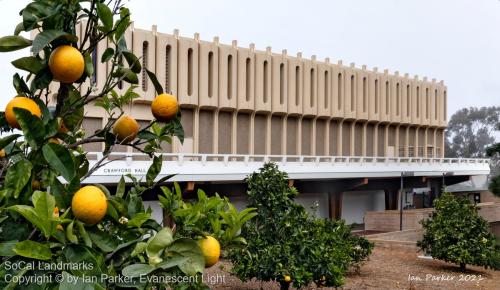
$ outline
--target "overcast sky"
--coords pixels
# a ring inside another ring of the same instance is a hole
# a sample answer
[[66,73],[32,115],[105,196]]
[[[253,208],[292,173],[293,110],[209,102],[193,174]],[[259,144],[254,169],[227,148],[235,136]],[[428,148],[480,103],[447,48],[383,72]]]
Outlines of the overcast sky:
[[[306,58],[315,55],[321,60],[328,56],[334,62],[340,59],[347,64],[355,62],[358,67],[365,63],[370,68],[377,66],[380,70],[387,68],[391,73],[395,71],[443,80],[448,87],[449,103],[449,115],[461,107],[500,105],[500,0],[348,0],[340,1],[255,0],[249,1],[223,0],[129,0],[128,4],[131,9],[136,28],[148,28],[157,23],[159,32],[172,32],[174,28],[180,29],[181,35],[190,36],[199,31],[203,40],[209,40],[218,35],[222,43],[229,43],[235,38],[242,47],[254,42],[258,50],[270,46],[276,52],[287,49],[289,54],[295,54],[300,50]],[[0,84],[3,88],[0,103],[2,109],[15,92],[11,85],[14,68],[10,65],[10,61],[29,52],[0,53]],[[17,12],[30,1],[20,0],[0,0],[1,17],[0,35],[10,35],[21,19]]]

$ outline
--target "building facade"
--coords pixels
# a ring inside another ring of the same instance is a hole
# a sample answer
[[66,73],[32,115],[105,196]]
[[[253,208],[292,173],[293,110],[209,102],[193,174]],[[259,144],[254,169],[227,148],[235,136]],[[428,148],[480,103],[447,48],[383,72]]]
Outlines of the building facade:
[[[317,60],[315,56],[304,58],[300,52],[296,56],[273,52],[269,47],[265,50],[257,50],[253,44],[246,48],[238,46],[236,40],[230,45],[219,43],[218,38],[208,41],[200,40],[198,33],[192,38],[181,37],[177,30],[172,34],[160,33],[153,26],[152,30],[131,29],[125,33],[129,49],[141,58],[143,67],[156,73],[165,90],[177,96],[182,112],[182,121],[186,136],[184,145],[176,141],[164,151],[175,153],[329,156],[429,157],[444,158],[444,130],[447,124],[447,89],[443,82],[396,72],[391,74],[387,70],[369,69],[365,66],[357,67],[353,63],[346,65],[340,61],[333,63],[328,58],[323,61]],[[153,118],[149,107],[155,96],[154,87],[143,69],[137,91],[142,96],[131,104],[129,114],[145,125]],[[97,107],[88,106],[83,127],[90,133],[101,127],[107,122],[104,112]],[[110,68],[96,61],[95,85],[102,86]],[[102,151],[99,144],[86,145],[88,151]],[[103,42],[96,51],[97,60],[107,46]],[[129,87],[125,83],[117,90],[123,92]]]

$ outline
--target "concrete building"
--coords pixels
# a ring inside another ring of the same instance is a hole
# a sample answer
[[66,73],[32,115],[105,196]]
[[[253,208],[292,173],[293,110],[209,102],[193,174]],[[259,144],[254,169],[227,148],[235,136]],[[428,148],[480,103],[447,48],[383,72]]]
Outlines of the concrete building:
[[[151,30],[131,29],[125,33],[129,48],[141,58],[143,67],[155,72],[164,88],[178,98],[182,112],[182,122],[185,132],[185,141],[182,145],[176,140],[165,151],[165,167],[161,174],[179,173],[174,179],[184,184],[230,195],[236,203],[244,202],[244,177],[261,166],[264,161],[276,161],[303,193],[298,200],[305,204],[318,204],[317,215],[344,219],[351,223],[363,223],[365,211],[398,209],[399,176],[407,174],[406,183],[409,188],[427,188],[434,198],[444,184],[466,180],[471,175],[486,174],[490,171],[486,160],[461,160],[444,159],[444,133],[447,123],[447,88],[443,81],[372,68],[318,59],[314,56],[307,58],[300,54],[288,55],[286,51],[259,50],[253,45],[240,48],[235,40],[229,45],[220,43],[217,37],[210,41],[201,40],[198,34],[191,38],[183,37],[176,31],[172,34],[158,32],[154,26]],[[119,148],[119,154],[128,156],[126,160],[112,163],[94,174],[88,182],[114,183],[121,172],[131,172],[140,175],[148,165],[144,158],[129,148]],[[153,119],[149,106],[155,95],[154,87],[143,70],[137,92],[142,96],[131,104],[128,113],[137,119],[141,125],[146,125]],[[83,126],[87,132],[93,132],[107,122],[105,111],[91,105],[86,108],[86,117]],[[95,86],[101,87],[110,68],[96,61]],[[103,148],[95,144],[85,146],[88,151],[101,152]],[[107,46],[104,42],[98,47],[96,55],[100,56]],[[118,90],[123,93],[128,86],[124,83]]]

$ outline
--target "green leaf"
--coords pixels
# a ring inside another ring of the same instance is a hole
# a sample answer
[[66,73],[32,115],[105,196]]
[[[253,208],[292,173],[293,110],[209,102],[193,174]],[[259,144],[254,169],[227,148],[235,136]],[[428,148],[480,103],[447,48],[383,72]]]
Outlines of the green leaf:
[[11,194],[17,199],[21,191],[26,185],[30,179],[31,175],[32,167],[33,167],[30,161],[26,159],[21,159],[16,163],[9,167],[5,176],[5,182],[4,186],[9,192]]
[[13,66],[19,69],[27,71],[34,74],[37,74],[44,66],[43,62],[39,59],[33,56],[28,56],[30,57],[23,57],[18,59],[11,62]]
[[158,156],[155,155],[153,159],[153,162],[149,168],[147,172],[146,179],[148,186],[151,186],[156,178],[160,172],[162,167],[162,155]]
[[74,162],[68,149],[61,145],[53,143],[46,143],[42,149],[44,158],[54,170],[61,174],[65,179],[69,182],[75,177],[76,173]]
[[147,264],[133,264],[126,267],[122,270],[122,275],[126,277],[134,278],[150,274],[152,272],[156,269],[155,267]]
[[40,260],[47,260],[51,259],[52,255],[49,245],[36,242],[29,240],[25,240],[27,241],[22,241],[17,243],[14,248],[13,251],[18,255],[29,258]]
[[132,219],[128,221],[127,226],[140,228],[144,222],[146,222],[150,217],[150,215],[151,214],[142,212],[143,213],[137,213]]
[[63,108],[62,112],[71,112],[71,114],[64,116],[63,120],[66,127],[71,131],[77,131],[80,127],[83,120],[84,108],[81,96],[79,92],[75,90],[71,90],[68,97],[64,101]]
[[157,268],[160,268],[165,270],[168,269],[178,266],[187,262],[188,261],[188,257],[180,255],[181,254],[177,254],[175,255],[166,257],[164,261],[157,265]]
[[158,96],[163,93],[164,93],[163,87],[162,87],[155,74],[147,69],[146,70],[147,74],[150,79],[152,82],[154,86]]
[[98,3],[97,6],[97,14],[99,18],[103,24],[104,32],[110,32],[113,27],[113,15],[111,11],[108,6],[102,3]]
[[17,242],[16,240],[12,241],[9,241],[0,243],[0,256],[6,257],[10,257],[16,255],[16,254],[13,250]]
[[28,86],[22,77],[17,73],[16,72],[13,76],[13,85],[18,95],[23,95],[23,96],[32,94]]
[[54,5],[54,2],[46,1],[34,1],[26,6],[22,11],[23,21],[23,25],[26,31],[29,31],[37,27],[39,22],[51,16],[55,15],[59,12],[61,5]]
[[77,40],[75,36],[71,34],[66,33],[65,31],[59,30],[54,30],[50,29],[52,30],[45,30],[38,34],[36,36],[33,42],[32,50],[33,54],[37,54],[50,43],[54,40],[63,37],[67,40],[74,42]]
[[14,31],[14,35],[17,36],[23,31],[25,31],[24,24],[22,21],[21,23],[17,24],[15,29]]
[[29,111],[22,108],[15,107],[13,110],[17,120],[23,132],[24,136],[26,140],[33,149],[38,149],[43,143],[45,136],[45,128],[42,121],[38,117],[34,115]]
[[14,135],[10,135],[3,138],[0,138],[0,150],[5,148],[8,145],[14,141],[22,135],[19,134],[12,134]]
[[39,218],[36,213],[34,208],[30,206],[24,205],[15,205],[8,208],[12,210],[13,210],[20,214],[38,228],[42,231],[46,231],[46,223]]
[[107,233],[97,229],[93,229],[88,231],[87,231],[89,236],[93,243],[94,244],[105,253],[109,253],[114,251],[118,245],[118,242],[114,239]]
[[66,234],[66,238],[71,242],[75,244],[79,243],[78,242],[78,239],[76,235],[75,235],[73,231],[74,227],[74,221],[72,221],[66,228],[65,232]]
[[198,273],[203,273],[205,266],[205,260],[202,252],[197,243],[193,240],[185,238],[181,238],[174,241],[168,248],[169,254],[173,252],[184,257],[188,259],[178,265],[182,272],[188,275],[194,276]]
[[53,219],[54,210],[55,206],[55,199],[52,195],[47,192],[35,191],[32,197],[32,201],[38,218],[45,222],[50,226],[50,223]]
[[131,71],[137,74],[138,72],[139,74],[142,70],[142,67],[140,62],[136,55],[135,54],[129,51],[123,51],[122,53],[126,60],[129,66]]
[[144,242],[140,242],[138,243],[137,243],[132,253],[131,252],[131,257],[134,257],[142,253],[146,250],[147,245],[148,244]]
[[77,263],[85,262],[89,265],[93,265],[93,267],[80,267],[77,269],[72,269],[72,273],[78,276],[83,276],[100,275],[103,273],[101,267],[103,261],[102,260],[103,257],[98,254],[91,248],[87,247],[83,245],[70,244],[66,244],[62,250],[62,254],[67,262],[78,264]]
[[79,221],[76,221],[77,226],[79,233],[83,240],[85,245],[91,248],[92,246],[92,242],[87,232],[83,223]]
[[31,45],[31,40],[29,40],[23,37],[18,35],[19,36],[9,36],[1,37],[0,40],[0,52],[7,52],[14,51],[25,48]]
[[147,255],[150,260],[150,264],[156,264],[162,261],[160,257],[166,247],[173,243],[173,236],[172,232],[170,228],[166,227],[161,230],[154,236],[149,240],[146,250]]
[[53,76],[48,66],[46,66],[39,72],[38,72],[33,80],[30,85],[30,90],[33,91],[46,88],[50,83],[53,79]]
[[116,192],[115,196],[122,198],[124,196],[125,190],[125,180],[123,176],[121,176],[119,183],[118,183]]
[[[115,41],[119,43],[124,41],[123,35],[130,24],[130,13],[128,9],[126,8],[121,8],[120,13],[120,19],[115,22],[115,27],[114,25],[115,30],[114,37],[115,37]],[[123,44],[120,45],[123,46]]]
[[84,54],[85,68],[85,72],[87,76],[91,76],[94,74],[94,70],[93,61],[91,56],[89,52],[87,52]]
[[114,53],[114,49],[112,48],[107,48],[102,55],[101,59],[101,63],[104,63],[108,61],[113,57]]
[[131,84],[137,84],[139,83],[138,79],[137,74],[133,72],[128,68],[118,68],[116,72],[114,74],[113,72],[113,77],[116,77],[122,79],[127,82]]

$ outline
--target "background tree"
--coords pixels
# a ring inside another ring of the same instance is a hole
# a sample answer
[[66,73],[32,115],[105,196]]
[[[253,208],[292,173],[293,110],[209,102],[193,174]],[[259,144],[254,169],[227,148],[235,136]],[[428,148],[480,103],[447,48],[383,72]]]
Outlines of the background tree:
[[431,218],[421,221],[424,232],[423,239],[417,242],[417,245],[425,252],[429,254],[434,258],[459,265],[461,271],[465,271],[467,264],[488,267],[493,267],[499,261],[494,261],[499,254],[495,247],[495,236],[489,232],[489,226],[487,221],[479,215],[476,207],[466,197],[455,197],[450,193],[445,192],[444,194],[434,201],[434,211]]
[[294,199],[298,194],[297,189],[288,186],[287,174],[278,170],[277,164],[267,163],[257,172],[247,177],[249,206],[257,208],[257,216],[249,221],[243,228],[242,235],[248,243],[245,248],[233,250],[230,256],[234,266],[233,271],[240,279],[245,280],[256,278],[263,281],[276,281],[280,283],[282,289],[288,289],[291,283],[298,288],[303,287],[313,282],[318,286],[332,286],[337,287],[343,284],[345,274],[350,267],[365,260],[370,255],[373,245],[364,238],[353,236],[350,228],[341,220],[319,219],[309,215],[302,205],[297,204]]
[[473,107],[461,109],[452,115],[448,123],[448,127],[446,131],[446,146],[445,151],[446,157],[454,158],[459,157],[467,158],[486,157],[486,148],[492,145],[495,141],[495,137],[493,133],[500,119],[500,107],[493,106],[491,107],[483,107],[479,108]]
[[[486,151],[486,155],[491,158],[490,169],[490,177],[489,190],[496,196],[500,197],[500,142],[492,145],[493,146],[488,147]],[[497,130],[500,131],[500,122],[497,125]]]

